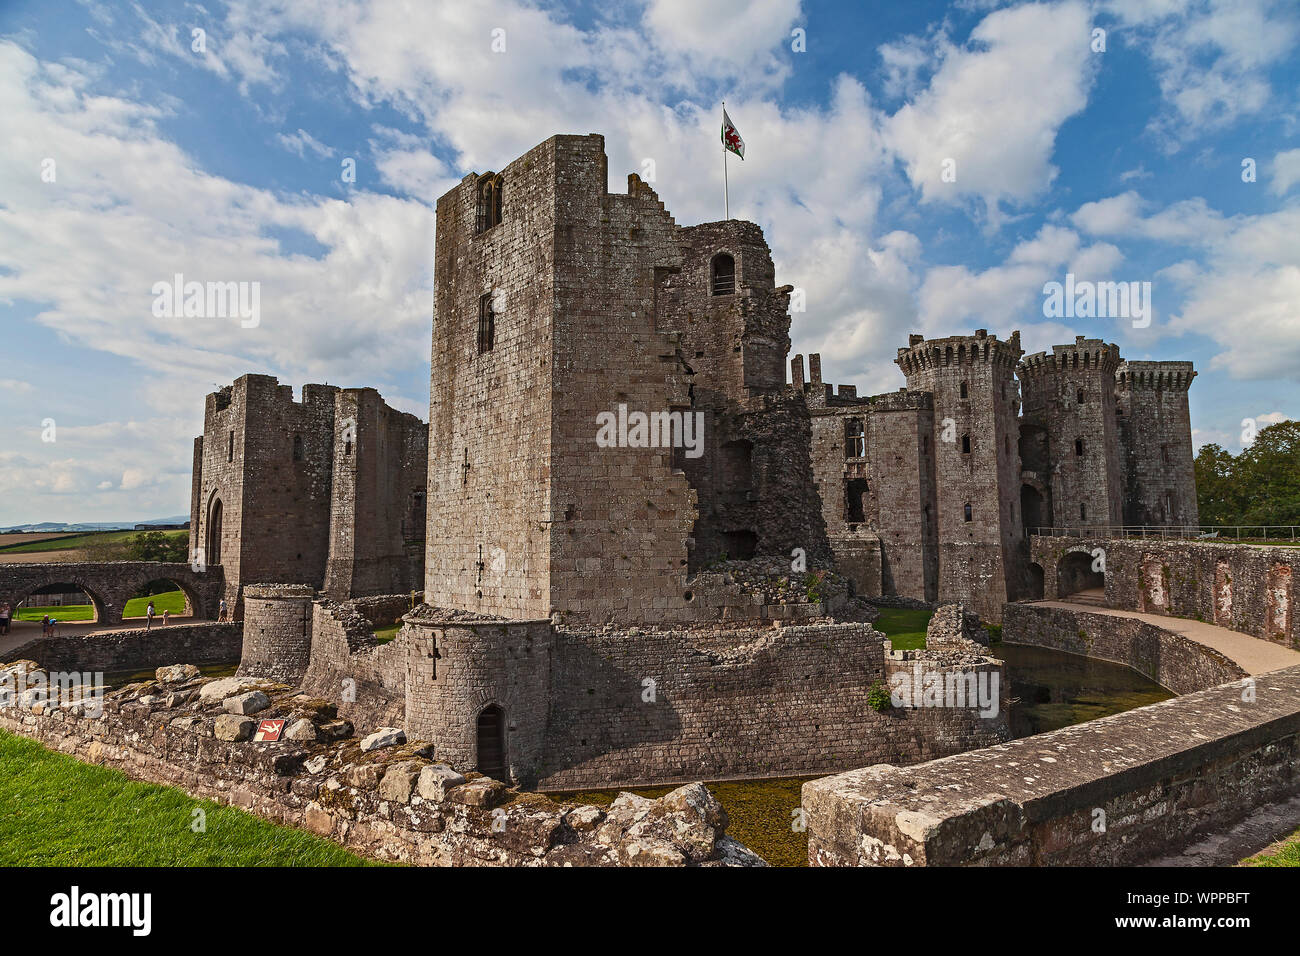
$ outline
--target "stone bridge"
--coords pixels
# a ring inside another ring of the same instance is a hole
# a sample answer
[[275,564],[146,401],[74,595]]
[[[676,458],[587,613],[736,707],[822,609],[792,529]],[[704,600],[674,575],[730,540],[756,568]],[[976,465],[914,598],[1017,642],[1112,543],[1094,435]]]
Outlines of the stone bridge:
[[33,564],[0,564],[0,602],[15,607],[33,591],[48,585],[68,584],[87,593],[95,609],[97,623],[105,625],[121,624],[126,603],[152,581],[163,580],[173,581],[185,595],[194,617],[215,619],[224,586],[224,574],[218,565],[196,573],[188,563],[122,561],[118,562],[80,562]]

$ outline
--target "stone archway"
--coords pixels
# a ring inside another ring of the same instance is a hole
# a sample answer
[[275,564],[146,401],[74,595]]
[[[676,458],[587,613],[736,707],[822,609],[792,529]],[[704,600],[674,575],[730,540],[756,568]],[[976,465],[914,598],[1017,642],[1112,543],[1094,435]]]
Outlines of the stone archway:
[[1057,595],[1059,599],[1072,599],[1082,603],[1104,603],[1105,583],[1105,572],[1094,570],[1095,559],[1091,552],[1077,550],[1066,553],[1058,563],[1056,575]]
[[1026,597],[1032,600],[1040,600],[1044,598],[1045,592],[1045,575],[1043,567],[1035,562],[1030,562],[1027,566],[1027,592]]

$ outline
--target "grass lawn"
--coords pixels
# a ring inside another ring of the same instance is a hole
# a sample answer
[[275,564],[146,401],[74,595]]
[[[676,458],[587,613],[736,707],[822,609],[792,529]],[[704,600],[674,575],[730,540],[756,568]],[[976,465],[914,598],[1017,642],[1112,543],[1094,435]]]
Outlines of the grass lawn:
[[52,616],[60,623],[94,621],[94,610],[92,605],[66,605],[58,607],[27,607],[16,609],[14,613],[14,620],[39,622],[46,615]]
[[[16,613],[16,619],[26,621],[39,621],[47,614],[53,616],[61,623],[94,621],[94,610],[92,605],[67,605],[59,607],[30,607],[18,609]],[[185,614],[185,600],[183,592],[177,590],[154,595],[156,620],[160,619],[164,611],[170,610],[173,615]],[[124,618],[145,618],[149,597],[130,599],[125,606]]]
[[[334,843],[299,830],[278,826],[238,809],[196,799],[175,788],[133,781],[119,771],[88,765],[18,736],[0,731],[0,865],[41,866],[333,866],[380,865],[354,855]],[[200,806],[206,813],[206,832],[196,833],[191,830],[194,809]]]
[[1261,853],[1242,861],[1242,865],[1257,867],[1300,867],[1300,829],[1278,844]]
[[[117,543],[125,542],[144,532],[131,531],[89,533],[8,546],[1,549],[6,553],[34,553],[78,549],[93,545]],[[189,535],[189,530],[168,530],[161,532],[169,538]]]
[[[174,615],[183,614],[185,610],[185,598],[183,592],[177,590],[158,594],[152,596],[155,606],[156,618],[160,618],[164,611],[170,611]],[[131,598],[126,604],[123,614],[124,618],[145,618],[150,597]]]
[[890,608],[880,608],[880,615],[872,625],[877,630],[889,637],[895,650],[920,649],[925,648],[926,629],[933,612],[926,610],[917,610]]

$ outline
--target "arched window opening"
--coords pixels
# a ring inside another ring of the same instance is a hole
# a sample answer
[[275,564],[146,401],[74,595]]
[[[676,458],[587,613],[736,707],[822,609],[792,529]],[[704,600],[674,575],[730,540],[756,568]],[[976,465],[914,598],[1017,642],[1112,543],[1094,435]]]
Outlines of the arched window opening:
[[1080,388],[1077,391],[1076,396],[1077,400],[1077,404],[1085,404],[1085,395],[1084,390]]
[[223,506],[220,498],[215,498],[210,506],[204,559],[207,565],[221,565]]
[[303,439],[301,433],[296,433],[293,437],[293,461],[298,462],[303,461],[304,457]]
[[479,180],[476,209],[476,232],[481,233],[499,224],[502,218],[502,176],[493,174],[487,174]]
[[736,287],[735,260],[730,254],[720,253],[712,259],[711,280],[711,295],[716,296],[730,295],[735,293]]
[[961,442],[962,454],[968,454],[971,452],[971,442],[969,434],[967,434],[962,436]]
[[479,354],[483,354],[492,350],[494,345],[495,315],[492,302],[493,296],[489,293],[480,297],[478,323],[477,348]]
[[963,380],[960,384],[960,399],[968,399],[968,383]]
[[972,507],[970,503],[966,503],[964,506],[964,522],[970,522],[973,520]]

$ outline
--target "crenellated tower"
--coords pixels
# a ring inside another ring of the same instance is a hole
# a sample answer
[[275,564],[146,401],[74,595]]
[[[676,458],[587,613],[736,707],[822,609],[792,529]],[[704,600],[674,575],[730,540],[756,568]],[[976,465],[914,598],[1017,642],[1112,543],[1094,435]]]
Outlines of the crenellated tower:
[[1196,373],[1190,361],[1130,361],[1119,364],[1115,377],[1120,446],[1127,479],[1123,511],[1125,525],[1196,526],[1199,522],[1188,399],[1188,390]]
[[1035,488],[1035,479],[1048,491],[1047,502],[1032,502],[1022,490],[1022,520],[1038,506],[1039,521],[1033,523],[1058,527],[1117,526],[1123,522],[1124,472],[1120,449],[1114,382],[1121,361],[1118,346],[1078,336],[1073,344],[1054,346],[1051,353],[1041,352],[1024,357],[1018,368],[1023,395],[1022,435],[1036,450],[1022,452],[1024,488]]
[[1018,445],[1019,401],[1015,370],[1022,353],[1018,331],[1007,342],[978,329],[974,336],[958,336],[928,341],[919,335],[910,335],[908,348],[899,349],[896,362],[906,377],[908,390],[933,393],[939,601],[968,601],[985,620],[1000,621],[1002,602],[1020,596],[1024,574],[1023,528],[1017,506],[1021,467]]

